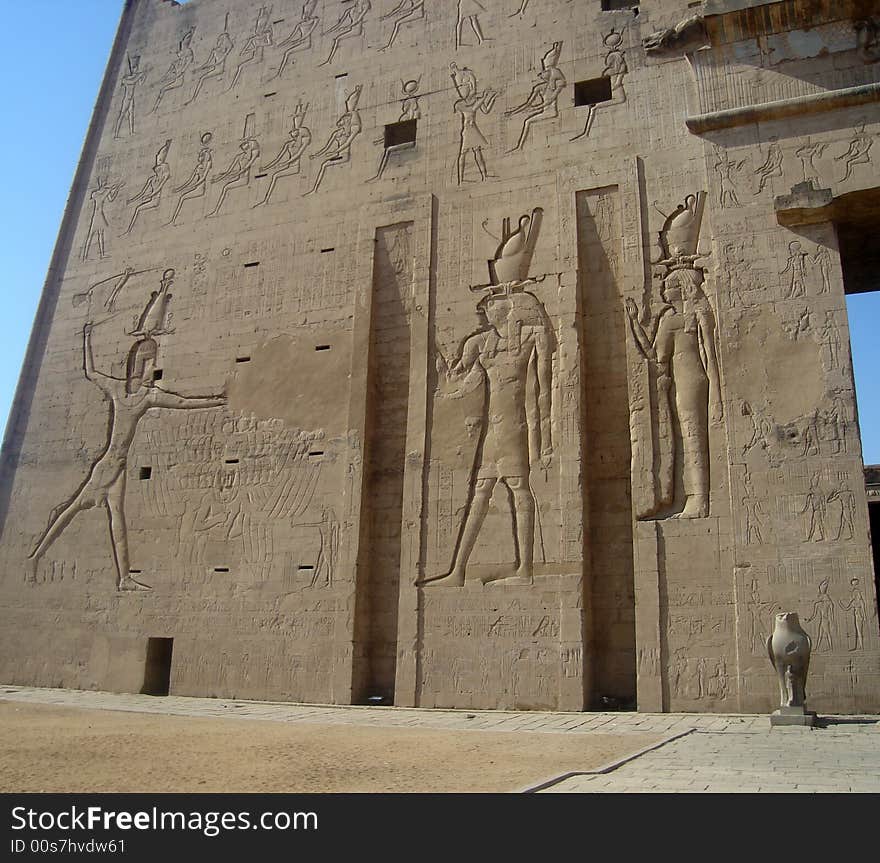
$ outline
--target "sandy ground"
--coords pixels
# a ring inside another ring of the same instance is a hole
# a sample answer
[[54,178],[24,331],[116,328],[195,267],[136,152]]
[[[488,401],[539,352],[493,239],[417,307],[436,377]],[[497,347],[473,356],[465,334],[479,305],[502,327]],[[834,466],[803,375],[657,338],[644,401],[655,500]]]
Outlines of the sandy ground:
[[592,769],[658,741],[658,735],[633,734],[440,731],[431,729],[195,718],[0,702],[0,792],[483,792],[514,791],[567,771]]

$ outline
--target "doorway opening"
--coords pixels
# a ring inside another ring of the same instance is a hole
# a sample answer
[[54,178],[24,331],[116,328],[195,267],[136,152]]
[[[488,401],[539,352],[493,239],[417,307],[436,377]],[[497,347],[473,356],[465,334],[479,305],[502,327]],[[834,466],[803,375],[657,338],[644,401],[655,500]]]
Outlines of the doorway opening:
[[173,638],[156,638],[152,637],[148,639],[143,685],[140,694],[159,696],[165,696],[169,694],[173,646]]
[[864,461],[867,465],[880,463],[880,381],[875,371],[880,365],[880,340],[877,336],[880,325],[880,251],[876,239],[880,225],[880,188],[849,193],[835,200],[835,227],[837,233],[846,299],[859,426],[861,434]]

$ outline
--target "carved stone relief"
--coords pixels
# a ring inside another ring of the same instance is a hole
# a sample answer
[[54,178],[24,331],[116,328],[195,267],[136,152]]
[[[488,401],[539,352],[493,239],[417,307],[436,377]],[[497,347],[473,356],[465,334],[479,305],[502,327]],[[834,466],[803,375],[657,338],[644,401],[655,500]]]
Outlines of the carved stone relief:
[[736,160],[731,158],[726,150],[716,147],[714,167],[716,173],[719,204],[721,208],[741,207],[738,195],[735,175],[742,171],[746,163],[745,159]]
[[457,18],[455,26],[455,48],[457,49],[467,44],[464,39],[467,26],[476,40],[476,45],[482,45],[487,38],[483,33],[482,27],[479,16],[486,11],[485,7],[476,0],[457,0]]
[[162,332],[161,322],[164,318],[164,303],[158,318],[150,315],[160,294],[165,298],[174,270],[167,270],[159,292],[155,292],[141,316],[141,326],[126,358],[126,378],[118,379],[98,370],[93,359],[92,333],[104,321],[86,323],[83,329],[83,370],[86,378],[99,388],[105,400],[111,402],[110,425],[102,454],[93,463],[85,480],[76,493],[52,511],[46,528],[37,541],[29,556],[28,580],[34,582],[39,561],[79,512],[101,506],[108,510],[111,544],[116,571],[116,590],[125,591],[150,589],[130,576],[128,535],[124,509],[128,452],[140,421],[150,409],[197,409],[219,407],[226,402],[224,395],[184,396],[157,387],[152,376],[158,354],[158,343],[154,337]]
[[555,42],[551,48],[542,58],[540,71],[529,95],[521,104],[505,112],[508,117],[525,113],[521,132],[517,143],[508,153],[523,150],[530,128],[535,124],[543,120],[558,119],[558,100],[566,84],[566,77],[558,67],[563,42]]
[[467,67],[460,68],[454,63],[450,63],[451,75],[458,97],[453,106],[453,111],[460,116],[460,138],[457,162],[457,177],[459,186],[465,181],[466,167],[472,155],[482,181],[489,177],[483,150],[489,146],[487,140],[477,125],[478,113],[489,114],[493,107],[498,93],[491,89],[479,90],[476,75]]
[[98,256],[102,259],[108,256],[106,244],[106,233],[110,223],[106,210],[107,205],[114,202],[124,182],[108,183],[107,179],[99,176],[95,187],[89,194],[91,208],[86,236],[80,255],[80,260],[84,262],[88,260],[93,249],[97,248]]
[[252,34],[245,42],[239,54],[239,62],[228,90],[232,90],[238,83],[246,66],[252,64],[259,64],[263,61],[266,48],[271,48],[274,44],[274,29],[271,17],[271,7],[262,6],[258,10]]
[[345,112],[338,118],[335,128],[322,149],[309,156],[310,159],[322,158],[312,189],[304,194],[308,195],[317,192],[323,180],[327,169],[349,163],[351,155],[351,148],[354,141],[362,131],[362,121],[357,107],[361,93],[362,88],[359,84],[347,97],[345,103]]
[[835,162],[843,162],[844,174],[839,182],[846,182],[853,175],[854,169],[861,165],[871,165],[871,158],[870,151],[874,142],[874,137],[865,131],[865,121],[856,128],[856,132],[847,150],[834,158]]
[[194,55],[191,45],[195,30],[194,26],[186,31],[179,43],[175,58],[164,75],[158,83],[159,89],[151,113],[157,112],[164,97],[169,91],[182,88],[187,70],[191,67],[194,61]]
[[532,462],[539,461],[546,469],[553,452],[551,430],[552,358],[556,343],[552,327],[540,300],[524,288],[536,282],[527,275],[540,228],[542,211],[536,208],[531,215],[523,215],[514,231],[506,218],[496,255],[489,262],[490,283],[471,289],[486,292],[477,307],[486,324],[465,340],[456,359],[450,361],[438,353],[440,397],[457,398],[481,387],[484,393],[482,426],[465,509],[449,572],[421,579],[421,584],[440,583],[463,587],[468,563],[488,510],[492,494],[499,481],[507,487],[512,503],[511,511],[517,561],[513,572],[499,572],[484,579],[484,583],[504,579],[506,584],[532,584],[535,538],[541,534],[535,496],[529,478]]
[[329,55],[319,66],[329,65],[332,61],[342,42],[348,40],[364,36],[364,22],[372,7],[370,0],[355,0],[351,4],[343,7],[343,11],[335,25],[323,34],[334,36]]
[[[420,81],[416,79],[401,81],[402,94],[401,105],[401,112],[398,118],[398,123],[412,121],[418,121],[421,117],[421,111],[419,99],[419,91]],[[415,145],[414,141],[397,144],[387,145],[383,136],[374,143],[383,145],[383,149],[376,174],[366,182],[371,182],[381,179],[390,160],[394,156],[413,149]]]
[[294,111],[291,128],[288,137],[276,157],[266,165],[261,168],[262,172],[272,171],[265,197],[254,206],[267,204],[279,180],[284,177],[299,175],[301,170],[301,159],[312,140],[311,132],[304,122],[309,105],[299,102]]
[[624,83],[625,77],[629,71],[623,46],[623,34],[613,29],[603,37],[603,45],[605,52],[602,77],[609,79],[611,97],[606,101],[589,105],[583,131],[570,140],[575,141],[589,135],[598,109],[606,107],[626,103],[626,94]]
[[140,192],[127,200],[126,204],[129,206],[134,205],[128,226],[121,236],[127,235],[131,233],[139,217],[143,212],[156,209],[160,206],[163,190],[171,176],[171,170],[167,163],[168,156],[172,141],[168,139],[156,154],[151,175],[147,178]]
[[114,129],[114,138],[122,138],[123,123],[127,126],[129,136],[133,136],[135,132],[135,94],[137,85],[143,83],[147,76],[147,70],[140,69],[140,57],[136,55],[127,57],[128,70],[120,80],[123,90],[122,103],[116,121]]
[[289,64],[293,62],[294,54],[303,51],[310,50],[312,46],[312,37],[321,19],[315,13],[318,0],[306,0],[303,5],[300,19],[290,34],[277,45],[278,49],[284,49],[279,66],[274,76],[276,78],[281,76]]
[[179,186],[172,188],[172,193],[179,196],[173,215],[166,225],[176,224],[176,220],[180,216],[183,206],[186,201],[205,197],[213,166],[213,151],[210,147],[214,135],[210,132],[206,132],[201,135],[200,141],[201,145],[194,168],[188,179]]
[[394,24],[387,43],[377,50],[383,52],[390,48],[396,40],[402,26],[420,20],[424,21],[426,17],[425,10],[425,0],[400,0],[399,4],[393,9],[380,17],[381,22],[393,18]]
[[186,105],[192,104],[200,94],[206,82],[213,80],[219,80],[224,78],[226,73],[226,61],[235,46],[229,32],[229,17],[228,12],[225,17],[224,29],[218,36],[216,42],[205,63],[193,70],[193,75],[197,77],[196,84]]
[[777,140],[771,138],[770,143],[765,161],[754,172],[759,181],[758,186],[754,194],[758,195],[762,193],[768,184],[770,184],[773,178],[779,178],[783,177],[783,153],[780,145]]
[[239,152],[233,158],[225,170],[211,178],[212,184],[221,183],[220,193],[217,201],[213,209],[207,216],[217,216],[231,190],[249,187],[252,177],[252,171],[258,160],[261,152],[259,143],[254,135],[254,114],[248,114],[245,120],[243,136],[239,143]]
[[709,422],[720,422],[723,416],[716,348],[715,317],[703,290],[703,269],[697,266],[697,247],[704,195],[690,197],[667,219],[661,234],[661,243],[666,259],[659,262],[665,271],[662,277],[661,305],[645,326],[640,322],[638,307],[631,298],[626,303],[631,335],[640,353],[653,367],[656,392],[656,407],[652,422],[655,454],[653,476],[655,492],[653,505],[638,513],[640,517],[704,518],[709,515]]

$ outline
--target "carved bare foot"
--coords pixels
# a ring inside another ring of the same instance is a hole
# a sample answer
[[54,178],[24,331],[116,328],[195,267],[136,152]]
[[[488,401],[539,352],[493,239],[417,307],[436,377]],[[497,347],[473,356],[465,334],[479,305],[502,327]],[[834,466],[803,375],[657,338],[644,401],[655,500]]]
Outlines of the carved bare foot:
[[533,578],[528,575],[512,575],[514,576],[503,577],[484,582],[485,586],[497,585],[512,586],[531,586],[533,583]]
[[35,558],[29,558],[26,564],[25,581],[29,584],[37,584],[37,574],[38,560]]
[[137,581],[130,576],[127,576],[120,580],[118,587],[118,591],[149,591],[153,589],[149,586],[141,583]]
[[415,582],[416,586],[424,586],[430,584],[437,584],[444,583],[449,586],[462,587],[465,580],[463,571],[452,570],[451,572],[438,576],[434,576],[421,579]]
[[684,509],[679,513],[671,517],[679,519],[702,518],[708,517],[709,512],[709,505],[708,496],[703,494],[687,495]]

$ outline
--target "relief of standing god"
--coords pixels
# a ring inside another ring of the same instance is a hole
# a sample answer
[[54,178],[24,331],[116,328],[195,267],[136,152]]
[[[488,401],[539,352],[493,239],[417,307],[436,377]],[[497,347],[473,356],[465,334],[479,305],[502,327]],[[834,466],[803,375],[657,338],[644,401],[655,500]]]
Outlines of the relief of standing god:
[[642,326],[635,301],[627,298],[626,307],[631,332],[638,350],[654,368],[656,385],[655,504],[652,511],[640,513],[640,517],[703,518],[709,516],[709,422],[719,422],[724,418],[717,357],[714,314],[703,290],[704,272],[695,265],[702,199],[691,195],[684,204],[669,217],[661,235],[661,245],[668,256],[660,263],[666,267],[661,294],[663,304],[649,326]]
[[508,488],[511,500],[516,562],[512,575],[494,575],[483,582],[504,579],[506,584],[532,584],[537,505],[529,480],[531,462],[538,459],[547,470],[552,454],[551,421],[552,359],[555,348],[554,330],[539,299],[524,288],[536,280],[528,280],[528,267],[540,224],[541,211],[537,209],[529,216],[523,216],[516,231],[510,232],[507,220],[495,259],[489,262],[491,284],[478,288],[488,292],[477,306],[484,325],[465,339],[457,359],[449,363],[440,355],[437,366],[448,395],[458,397],[483,386],[484,410],[469,488],[469,495],[450,570],[441,575],[423,579],[417,584],[440,583],[459,587],[464,585],[467,565],[481,531],[495,486],[500,482]]

